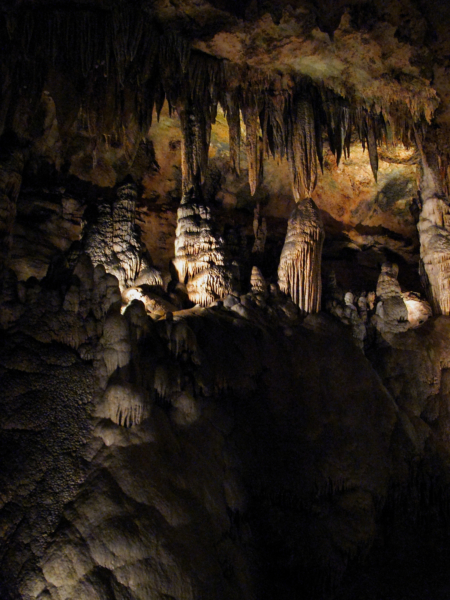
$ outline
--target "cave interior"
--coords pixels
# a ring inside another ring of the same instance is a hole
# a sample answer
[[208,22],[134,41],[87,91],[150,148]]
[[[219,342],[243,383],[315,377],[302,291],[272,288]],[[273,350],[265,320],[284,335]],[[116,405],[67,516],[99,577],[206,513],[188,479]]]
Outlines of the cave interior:
[[0,600],[448,600],[450,593],[450,103],[450,4],[439,0],[3,0],[0,15]]

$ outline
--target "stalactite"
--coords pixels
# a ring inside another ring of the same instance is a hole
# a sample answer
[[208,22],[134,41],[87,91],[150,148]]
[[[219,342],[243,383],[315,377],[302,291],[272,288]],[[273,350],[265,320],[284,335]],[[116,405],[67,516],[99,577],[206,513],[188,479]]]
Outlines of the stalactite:
[[368,150],[371,167],[375,180],[377,180],[378,168],[378,153],[377,146],[382,140],[386,138],[386,124],[382,114],[380,113],[370,112],[363,108],[359,108],[356,112],[357,127],[360,139],[364,150],[366,143]]
[[317,170],[316,130],[314,112],[310,99],[304,93],[298,93],[293,99],[293,104],[291,108],[290,120],[288,134],[288,152],[293,182],[293,191],[295,199],[297,202],[306,196],[310,196],[314,190],[317,180]]
[[289,219],[285,243],[282,252],[278,269],[279,287],[285,293],[290,295],[292,299],[304,313],[320,312],[321,298],[321,259],[324,236],[324,230],[318,209],[312,199],[308,198],[298,203]]
[[[240,116],[242,112],[246,129],[246,147],[251,193],[255,192],[263,164],[262,153],[268,150],[282,158],[286,153],[292,165],[295,195],[299,199],[311,194],[317,177],[317,163],[322,164],[323,129],[328,132],[328,138],[339,163],[342,153],[348,155],[353,127],[358,129],[362,143],[368,146],[372,170],[377,174],[377,147],[385,134],[385,120],[377,108],[368,109],[356,98],[345,99],[305,78],[295,82],[291,78],[229,64],[191,48],[190,42],[174,32],[162,32],[149,11],[139,11],[124,4],[115,4],[111,9],[69,11],[61,7],[39,11],[28,8],[0,12],[0,29],[4,58],[0,75],[1,102],[0,125],[8,127],[14,120],[13,98],[27,99],[31,107],[40,96],[52,70],[75,85],[79,93],[73,100],[90,136],[98,140],[107,134],[123,141],[131,122],[139,124],[138,138],[150,126],[153,104],[159,116],[164,100],[168,101],[170,111],[181,106],[185,114],[180,116],[187,133],[186,162],[187,181],[195,177],[203,177],[206,165],[211,125],[214,121],[218,102],[224,108],[230,131],[230,159],[234,170],[239,174]],[[411,114],[404,99],[385,108],[393,122],[394,135],[407,142],[411,137]],[[57,115],[64,115],[64,98],[56,102]]]
[[260,178],[260,171],[262,162],[260,154],[261,150],[259,140],[259,131],[260,127],[259,120],[259,111],[256,98],[252,95],[242,107],[245,129],[245,145],[247,160],[249,182],[251,195],[254,195]]
[[264,121],[267,122],[267,142],[268,150],[274,158],[278,155],[283,159],[287,151],[286,144],[286,132],[287,128],[286,119],[286,108],[290,103],[290,92],[286,90],[276,89],[265,94],[263,110],[264,114]]
[[178,113],[180,120],[182,135],[181,157],[182,159],[182,188],[183,194],[188,194],[192,189],[198,193],[199,187],[205,176],[207,167],[210,131],[211,124],[206,120],[204,112],[195,109],[189,101],[179,106]]
[[233,170],[238,175],[240,175],[240,154],[241,132],[240,112],[238,103],[235,97],[236,93],[230,93],[227,98],[226,115],[229,131],[229,139],[230,159]]
[[[340,97],[326,90],[322,90],[322,98],[329,144],[331,150],[335,155],[338,166],[342,155],[349,157],[351,136],[353,126],[350,106]],[[320,123],[320,119],[316,119],[316,124]]]
[[139,425],[150,413],[150,402],[147,394],[145,390],[131,384],[117,384],[110,384],[106,390],[101,404],[97,410],[96,415],[104,418],[108,418],[118,425],[126,428]]

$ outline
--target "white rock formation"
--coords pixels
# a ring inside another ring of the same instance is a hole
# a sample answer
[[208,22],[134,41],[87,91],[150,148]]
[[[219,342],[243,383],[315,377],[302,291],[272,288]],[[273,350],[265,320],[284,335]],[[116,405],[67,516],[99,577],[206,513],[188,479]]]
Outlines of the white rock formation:
[[177,310],[175,306],[170,302],[161,297],[158,293],[154,292],[150,286],[143,285],[126,288],[122,293],[122,301],[123,303],[122,312],[135,300],[142,302],[147,313],[154,318],[163,316],[169,312],[173,312]]
[[90,257],[94,266],[102,264],[107,272],[117,276],[121,291],[137,282],[138,284],[163,285],[160,273],[150,265],[145,255],[145,249],[142,244],[135,222],[137,191],[135,184],[130,183],[122,186],[118,189],[116,198],[112,205],[105,202],[98,205],[97,218],[95,222],[88,222],[84,231],[81,246]]
[[291,296],[293,300],[304,313],[320,312],[321,300],[321,260],[324,237],[324,227],[318,209],[311,198],[307,198],[297,204],[289,219],[285,243],[282,252],[278,272],[280,290]]
[[407,292],[402,294],[403,299],[407,308],[408,314],[408,319],[411,328],[416,328],[420,326],[432,316],[432,310],[430,304],[416,293],[412,292]]
[[425,202],[417,225],[421,244],[420,252],[421,256],[421,276],[427,290],[434,314],[450,315],[450,205],[440,197],[430,197]]
[[252,292],[258,294],[258,293],[267,294],[267,284],[261,272],[257,266],[253,266],[251,274],[251,282],[250,280]]
[[125,427],[131,427],[139,424],[150,415],[150,404],[147,392],[143,389],[128,383],[115,383],[108,386],[104,394],[103,399],[96,411],[96,416],[109,419],[118,425]]
[[186,283],[189,299],[193,302],[205,306],[228,295],[232,290],[231,274],[225,265],[224,244],[222,238],[213,232],[209,207],[192,201],[190,196],[184,196],[177,214],[178,222],[176,232],[174,265],[181,283]]

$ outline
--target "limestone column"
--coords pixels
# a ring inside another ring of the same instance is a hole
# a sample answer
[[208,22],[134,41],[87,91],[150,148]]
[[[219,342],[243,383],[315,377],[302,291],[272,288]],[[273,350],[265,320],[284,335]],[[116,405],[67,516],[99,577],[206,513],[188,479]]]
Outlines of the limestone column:
[[175,257],[173,261],[180,282],[186,285],[189,298],[194,303],[206,306],[230,293],[231,289],[231,272],[225,266],[224,240],[214,230],[210,209],[203,200],[200,186],[206,172],[209,143],[210,124],[206,116],[193,108],[192,102],[186,101],[177,108],[181,124],[182,138],[181,152],[182,164],[182,201],[177,213],[177,224],[175,244]]
[[418,135],[417,140],[421,155],[422,171],[420,188],[421,192],[422,208],[417,227],[420,240],[420,272],[423,283],[434,314],[450,315],[450,203],[444,192],[439,167],[437,146],[430,138],[432,134],[430,133],[422,139]]
[[285,243],[281,255],[278,271],[279,287],[285,293],[290,295],[292,299],[299,307],[303,313],[314,313],[320,311],[321,303],[321,261],[323,244],[325,235],[322,221],[318,210],[312,198],[306,198],[297,204],[289,219]]

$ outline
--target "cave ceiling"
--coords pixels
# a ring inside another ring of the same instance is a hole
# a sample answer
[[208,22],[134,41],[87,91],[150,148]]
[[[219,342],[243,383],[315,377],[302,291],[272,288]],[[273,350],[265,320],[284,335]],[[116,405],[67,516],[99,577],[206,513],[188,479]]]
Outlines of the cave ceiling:
[[[17,136],[28,149],[27,176],[19,202],[14,234],[27,244],[34,234],[26,224],[38,209],[33,198],[33,177],[53,169],[53,179],[47,182],[62,203],[79,202],[76,211],[81,216],[87,202],[76,200],[62,173],[91,184],[103,196],[129,174],[141,185],[141,222],[146,243],[162,271],[172,256],[177,204],[182,192],[181,143],[192,114],[198,122],[187,161],[219,209],[219,220],[237,222],[251,230],[251,218],[245,217],[260,203],[269,222],[269,235],[279,252],[288,217],[298,199],[311,194],[321,210],[327,236],[324,249],[325,262],[338,269],[343,251],[371,269],[366,275],[373,284],[380,263],[387,258],[412,267],[406,276],[415,289],[419,247],[415,209],[420,188],[420,163],[416,143],[431,131],[444,181],[446,176],[450,122],[447,68],[450,54],[446,28],[450,10],[445,2],[382,1],[252,2],[191,1],[126,3],[105,1],[65,2],[37,1],[5,2],[0,13],[2,49],[0,129]],[[22,277],[33,275],[42,277],[52,250],[48,247],[32,268],[23,266],[26,250],[17,250],[11,261]],[[78,236],[76,218],[72,229],[53,246],[61,250]]]

